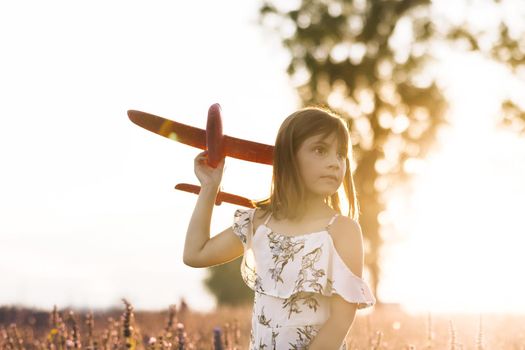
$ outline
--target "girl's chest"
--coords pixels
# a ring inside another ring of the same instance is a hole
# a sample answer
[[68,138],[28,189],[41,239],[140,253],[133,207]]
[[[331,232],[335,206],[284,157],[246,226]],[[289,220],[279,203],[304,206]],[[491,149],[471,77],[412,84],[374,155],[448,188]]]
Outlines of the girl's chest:
[[324,230],[296,236],[290,236],[277,233],[261,225],[254,236],[252,248],[254,260],[258,271],[264,270],[288,272],[292,274],[302,273],[300,270],[314,270],[321,266],[324,266],[329,261],[328,256],[330,253],[330,238],[328,232]]

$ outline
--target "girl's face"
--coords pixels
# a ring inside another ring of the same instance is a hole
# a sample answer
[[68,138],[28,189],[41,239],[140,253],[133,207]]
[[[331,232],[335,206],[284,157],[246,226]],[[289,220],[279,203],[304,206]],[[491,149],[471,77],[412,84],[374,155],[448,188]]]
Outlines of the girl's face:
[[306,139],[297,151],[297,159],[303,183],[308,196],[311,196],[323,198],[333,194],[339,189],[346,171],[346,154],[341,153],[338,149],[338,144],[336,134],[332,133],[323,140],[323,135],[312,136]]

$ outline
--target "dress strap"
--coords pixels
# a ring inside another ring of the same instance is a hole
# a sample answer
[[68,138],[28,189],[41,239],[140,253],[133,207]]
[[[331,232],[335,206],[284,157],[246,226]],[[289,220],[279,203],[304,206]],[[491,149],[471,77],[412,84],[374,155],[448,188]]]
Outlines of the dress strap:
[[264,225],[268,225],[266,224],[268,223],[270,218],[271,218],[272,214],[271,212],[270,214],[267,218],[264,223]]
[[334,222],[337,217],[338,216],[341,214],[337,213],[331,218],[331,219],[329,223],[327,224],[326,228],[327,230],[329,226]]

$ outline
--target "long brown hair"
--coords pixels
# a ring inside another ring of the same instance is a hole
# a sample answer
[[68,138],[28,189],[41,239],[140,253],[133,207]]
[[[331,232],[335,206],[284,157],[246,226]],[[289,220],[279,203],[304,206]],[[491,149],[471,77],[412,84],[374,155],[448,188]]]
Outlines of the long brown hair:
[[[305,210],[305,194],[296,157],[297,152],[304,140],[312,136],[323,135],[323,138],[335,132],[340,152],[346,155],[346,170],[343,181],[345,193],[348,203],[348,216],[358,222],[359,217],[359,206],[351,169],[349,159],[352,159],[352,145],[349,141],[349,132],[345,121],[340,116],[326,108],[314,106],[303,108],[293,113],[286,118],[281,125],[276,138],[273,157],[273,172],[270,197],[259,201],[251,201],[256,208],[260,208],[266,213],[271,212],[276,219],[302,217]],[[339,193],[335,193],[326,197],[325,202],[333,209],[341,214]]]

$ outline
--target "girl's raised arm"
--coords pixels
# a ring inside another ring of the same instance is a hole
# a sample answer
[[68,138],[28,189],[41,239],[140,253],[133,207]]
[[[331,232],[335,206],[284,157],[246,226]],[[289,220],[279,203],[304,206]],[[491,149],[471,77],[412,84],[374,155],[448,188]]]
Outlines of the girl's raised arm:
[[224,159],[218,164],[217,168],[213,168],[207,165],[207,150],[198,154],[194,161],[195,173],[201,184],[201,189],[186,234],[183,257],[183,261],[186,265],[194,267],[207,267],[223,263],[231,260],[241,255],[243,251],[242,244],[233,232],[231,227],[210,239],[210,226],[212,213],[215,201],[221,182],[224,166]]

